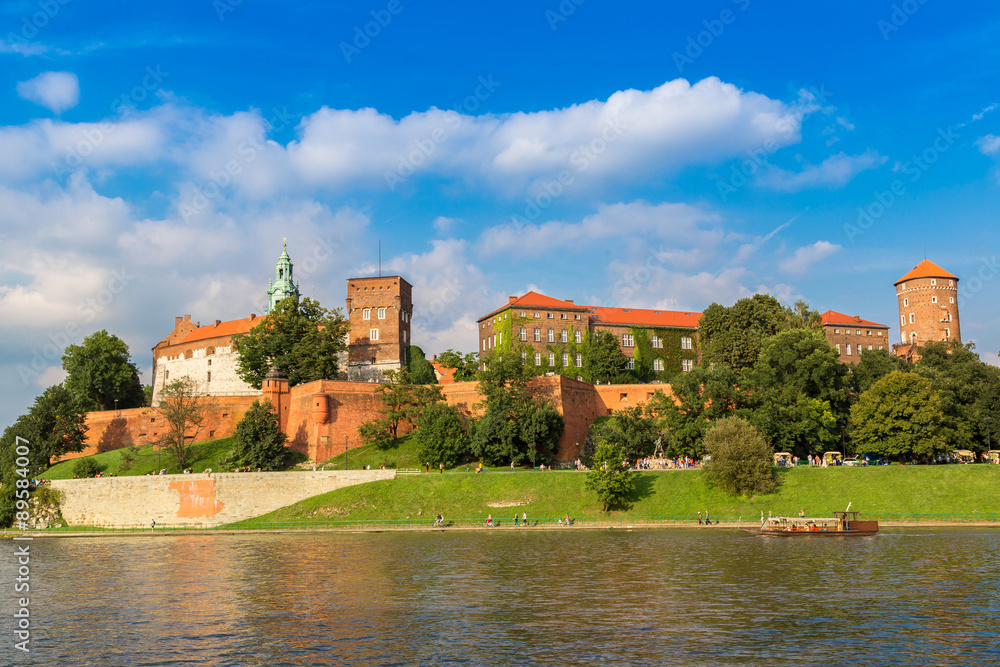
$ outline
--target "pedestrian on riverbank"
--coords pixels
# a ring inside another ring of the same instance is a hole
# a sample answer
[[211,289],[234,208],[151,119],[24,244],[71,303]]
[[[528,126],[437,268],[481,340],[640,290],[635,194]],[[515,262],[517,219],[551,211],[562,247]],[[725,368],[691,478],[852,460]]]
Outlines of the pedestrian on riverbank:
[[151,531],[154,531],[155,529],[155,525],[156,523],[154,518],[151,522]]
[[522,525],[527,526],[528,522],[526,512],[522,512]]
[[490,527],[492,527],[492,518],[491,514],[489,514],[486,521],[486,525]]
[[711,525],[711,523],[708,510],[706,510],[705,513],[705,525]]
[[702,516],[702,514],[700,510],[698,513],[698,523],[699,525],[703,525]]
[[519,519],[517,514],[515,512],[513,519],[513,525],[516,527],[520,526],[519,525]]

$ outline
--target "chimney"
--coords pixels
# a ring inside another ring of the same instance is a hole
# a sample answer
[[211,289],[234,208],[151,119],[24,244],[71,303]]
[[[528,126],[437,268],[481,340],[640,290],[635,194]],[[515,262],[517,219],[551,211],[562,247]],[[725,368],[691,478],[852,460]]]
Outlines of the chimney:
[[516,301],[518,297],[514,296],[509,296],[508,299],[509,299],[508,303],[510,304]]
[[566,301],[571,304],[574,304],[574,300],[570,299],[567,299]]
[[216,319],[214,323],[214,326],[217,327],[221,324],[221,320]]
[[183,320],[184,319],[180,316],[176,316],[175,319],[175,327],[179,326]]
[[252,322],[254,321],[257,316],[256,314],[252,313],[249,316],[249,321]]
[[185,314],[184,317],[184,321],[190,321],[191,317],[191,315],[189,314]]

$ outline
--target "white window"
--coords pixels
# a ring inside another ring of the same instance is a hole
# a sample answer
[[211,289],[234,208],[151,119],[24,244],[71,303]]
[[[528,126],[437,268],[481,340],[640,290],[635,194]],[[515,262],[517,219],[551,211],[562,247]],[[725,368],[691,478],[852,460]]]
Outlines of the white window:
[[909,316],[909,321],[911,324],[915,323],[915,315],[914,313],[910,313]]
[[904,307],[908,307],[908,299],[906,298],[904,298],[903,303]]
[[945,338],[946,340],[950,339],[950,330],[951,329],[947,328],[945,330]]
[[625,347],[632,347],[634,346],[633,342],[633,338],[632,334],[622,334],[622,345]]
[[378,308],[377,311],[377,315],[378,319],[385,319],[386,317],[386,308]]
[[548,342],[554,342],[555,340],[555,334],[554,330],[550,328],[547,332],[547,338]]
[[567,314],[563,313],[560,314],[560,319],[567,319]]
[[682,372],[689,372],[693,370],[693,359],[682,359]]
[[551,352],[548,355],[548,363],[549,367],[554,367],[555,365],[555,354]]
[[653,360],[653,367],[654,371],[663,371],[664,369],[663,360],[658,358]]
[[689,350],[693,348],[692,342],[693,342],[691,337],[681,337],[681,349]]
[[954,297],[949,297],[949,303],[953,304],[954,302]]
[[883,332],[881,330],[877,332],[877,336],[881,337],[883,334]]
[[936,286],[936,279],[931,279],[931,284],[932,286]]
[[949,280],[949,286],[954,286],[954,282],[953,280]]
[[901,291],[906,289],[906,285],[905,282],[900,285],[900,289]]
[[520,317],[526,317],[526,312],[524,311],[520,311],[519,314]]
[[937,302],[937,298],[936,296],[932,296],[931,301],[936,304]]
[[841,350],[840,343],[836,343],[835,346],[836,352],[838,356],[841,354]]
[[540,313],[538,312],[534,312],[533,315],[534,318],[540,318]]
[[546,315],[548,319],[554,319],[554,314],[550,312],[551,313],[547,313]]
[[540,342],[541,340],[541,331],[539,328],[535,328],[533,332],[534,343],[535,342]]
[[839,329],[834,329],[834,332],[835,334],[839,334],[840,333]]
[[569,357],[568,353],[563,353],[562,356],[562,363],[563,367],[568,367],[569,365]]
[[660,338],[656,335],[652,335],[651,340],[651,344],[653,348],[662,348],[662,342]]
[[527,352],[523,352],[522,350],[521,354],[522,362],[526,363],[527,361]]
[[856,330],[856,335],[860,336],[861,334],[861,330]]
[[374,328],[370,329],[370,339],[371,341],[375,341],[379,340],[379,331],[377,328]]
[[846,356],[852,356],[852,350],[851,345],[849,342],[846,346]]
[[526,328],[522,327],[521,326],[519,333],[519,340],[523,342],[527,340]]
[[402,333],[403,342],[406,343],[407,343],[408,339],[408,335],[407,331],[404,330]]
[[560,334],[561,342],[563,343],[567,343],[568,341],[568,331],[564,329],[565,330],[562,330]]
[[906,324],[906,320],[905,315],[901,315],[900,317],[901,321],[901,325],[905,325]]
[[630,371],[635,369],[635,362],[634,358],[630,357],[629,357],[627,361],[627,367]]
[[867,350],[871,351],[873,348],[873,347],[870,343],[867,347]]
[[482,349],[484,352],[487,348],[486,339],[483,339],[482,342]]
[[504,332],[499,332],[497,335],[497,344],[502,345],[502,333]]
[[577,353],[575,356],[575,363],[576,367],[582,367],[582,354]]
[[362,319],[365,320],[370,320],[371,318],[371,308],[367,308],[362,310]]
[[582,341],[582,336],[581,331],[577,330],[575,331],[574,332],[574,342],[577,343],[581,343]]
[[884,349],[884,346],[883,345],[879,345],[878,348],[880,350]]
[[534,365],[536,366],[540,366],[541,364],[541,356],[539,352],[535,352],[534,355]]

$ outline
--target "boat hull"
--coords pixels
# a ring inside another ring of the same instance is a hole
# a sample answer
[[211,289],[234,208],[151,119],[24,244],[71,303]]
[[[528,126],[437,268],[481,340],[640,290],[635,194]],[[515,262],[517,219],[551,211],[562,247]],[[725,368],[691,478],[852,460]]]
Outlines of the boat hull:
[[805,538],[836,537],[855,537],[872,536],[878,534],[878,529],[855,530],[839,531],[786,531],[762,530],[758,528],[741,528],[743,531],[753,535],[772,537]]

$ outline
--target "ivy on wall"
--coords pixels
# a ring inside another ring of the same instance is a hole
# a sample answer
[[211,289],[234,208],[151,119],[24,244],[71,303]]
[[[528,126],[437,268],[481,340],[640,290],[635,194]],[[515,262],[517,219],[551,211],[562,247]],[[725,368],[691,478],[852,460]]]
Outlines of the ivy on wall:
[[[645,382],[656,380],[667,382],[676,374],[682,372],[682,360],[689,359],[697,363],[699,342],[694,330],[681,328],[637,327],[630,327],[635,345],[635,373],[638,379]],[[690,337],[692,341],[692,349],[681,349],[681,341],[682,337]],[[664,371],[654,370],[654,359],[662,359]],[[661,347],[652,347],[652,335],[659,337]]]

